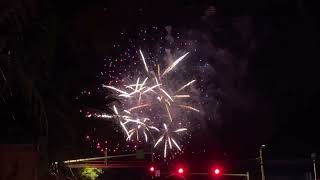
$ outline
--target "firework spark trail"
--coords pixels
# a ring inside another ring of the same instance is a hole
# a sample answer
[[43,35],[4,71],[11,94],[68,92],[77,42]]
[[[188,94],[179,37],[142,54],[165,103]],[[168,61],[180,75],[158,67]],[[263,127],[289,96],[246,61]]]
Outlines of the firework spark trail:
[[145,141],[148,142],[148,137],[145,131],[145,129],[143,132],[145,137]]
[[137,89],[136,89],[132,92],[129,94],[121,94],[118,96],[128,97],[132,97],[132,95],[133,95],[140,92],[144,89],[146,88],[144,86],[143,88]]
[[150,126],[149,129],[153,129],[159,132],[160,132],[160,130],[154,126]]
[[130,130],[128,132],[129,136],[128,134],[127,140],[130,141],[132,136],[135,134],[136,134],[136,138],[138,142],[139,140],[139,133],[138,128],[139,130],[141,125],[138,125],[138,127]]
[[140,131],[136,130],[136,140],[139,141],[139,132]]
[[172,132],[176,132],[177,133],[178,132],[187,131],[187,128],[182,128],[178,129]]
[[[130,89],[134,90],[136,89],[132,87],[136,87],[137,84],[135,82],[134,84],[127,85],[126,87],[130,88]],[[142,85],[140,84],[138,84],[138,85]]]
[[130,133],[127,137],[127,139],[125,140],[130,141],[132,136],[134,133]]
[[156,76],[154,76],[155,80],[157,85],[159,85],[159,84],[158,80]]
[[124,120],[127,122],[133,122],[137,124],[144,125],[145,127],[145,123],[140,121],[140,120],[126,119]]
[[85,116],[90,118],[91,117],[102,118],[111,119],[115,117],[113,115],[103,114],[105,113],[101,114],[97,114],[95,113],[93,114],[88,114]]
[[118,115],[119,114],[117,109],[115,105],[113,105],[113,108],[116,115]]
[[168,131],[168,129],[166,124],[164,123],[163,125],[166,131],[167,133]]
[[135,90],[133,87],[129,86],[126,86],[124,87],[132,90]]
[[159,143],[163,140],[164,136],[163,134],[157,141],[154,146],[155,149]]
[[161,77],[160,66],[161,65],[157,64],[157,69],[159,80]]
[[173,63],[163,72],[162,76],[163,76],[168,73],[182,60],[190,53],[188,52],[186,53],[182,56],[180,57]]
[[121,93],[122,94],[129,94],[127,92],[123,91],[112,86],[104,85],[102,85],[103,87],[115,90],[116,91]]
[[179,150],[180,152],[181,150],[181,149],[177,143],[172,137],[171,139],[174,144]]
[[168,138],[169,146],[171,150],[172,148],[171,138]]
[[141,108],[148,106],[150,106],[150,104],[144,104],[140,105],[133,107],[127,110],[130,112],[133,110]]
[[124,94],[120,94],[119,97],[123,97],[130,98],[132,96]]
[[167,138],[165,141],[164,154],[164,158],[166,158],[167,150]]
[[173,102],[174,102],[170,95],[163,89],[161,87],[160,90]]
[[189,82],[180,88],[177,92],[179,92],[188,86],[189,86],[197,80],[193,80]]
[[148,77],[146,78],[145,79],[142,84],[141,83],[140,89],[143,88],[143,87],[147,81],[148,79]]
[[[126,86],[124,86],[133,90],[131,93],[126,92],[119,95],[119,96],[126,97],[128,98],[137,93],[139,93],[147,87],[143,87],[145,83],[148,78],[146,78],[142,84],[139,84],[139,79],[138,77],[137,82],[138,83],[130,85]],[[136,88],[133,88],[134,87]]]
[[138,101],[139,105],[141,102],[141,98],[142,94],[140,92]]
[[114,117],[112,116],[113,115],[103,114],[102,113],[101,118],[108,118],[109,119]]
[[124,123],[120,122],[120,124],[122,128],[125,132],[127,136],[128,138],[129,136],[129,134],[126,127]]
[[126,121],[122,123],[125,125],[129,123],[129,122],[130,121]]
[[170,111],[167,104],[165,104],[166,109],[170,120],[172,122],[173,121],[171,115]]
[[193,107],[185,105],[179,105],[177,106],[185,109],[192,110],[198,112],[199,112],[201,111]]
[[141,56],[145,67],[146,71],[149,72],[148,67],[145,60],[144,56],[141,50],[139,50]]
[[135,88],[135,92],[136,91],[138,90],[139,82],[140,78],[138,77]]
[[[171,104],[169,100],[167,99],[165,99],[165,101],[167,104],[167,105],[171,106]],[[165,103],[165,105],[166,105],[166,104]]]
[[144,93],[151,91],[155,88],[161,86],[161,84],[156,84],[158,85],[155,85],[151,87],[150,87],[146,90],[143,92],[142,93],[142,94],[146,94]]
[[138,91],[133,91],[132,93],[128,94],[120,94],[119,97],[124,97],[129,98],[133,96],[131,95],[135,95],[133,94],[138,93]]
[[175,96],[171,96],[174,98],[190,98],[190,95],[173,95]]

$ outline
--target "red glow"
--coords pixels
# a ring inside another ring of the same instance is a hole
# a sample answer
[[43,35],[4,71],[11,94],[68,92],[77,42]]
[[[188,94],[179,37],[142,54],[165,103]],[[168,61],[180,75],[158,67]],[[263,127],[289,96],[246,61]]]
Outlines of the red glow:
[[213,176],[218,176],[222,175],[222,170],[219,168],[215,167],[211,169],[213,170],[211,172]]
[[150,172],[154,172],[155,168],[152,166],[149,168]]
[[183,174],[184,171],[183,168],[179,168],[178,171],[179,174]]

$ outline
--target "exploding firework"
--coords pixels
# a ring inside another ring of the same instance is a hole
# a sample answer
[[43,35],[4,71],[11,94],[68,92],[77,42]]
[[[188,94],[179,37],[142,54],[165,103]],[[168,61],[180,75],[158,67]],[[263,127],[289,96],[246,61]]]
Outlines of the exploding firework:
[[187,131],[187,129],[186,128],[182,128],[175,130],[171,132],[168,127],[166,123],[164,123],[163,126],[164,127],[163,132],[159,139],[156,142],[154,146],[156,148],[160,142],[164,141],[164,151],[163,155],[165,159],[167,156],[167,152],[168,144],[170,149],[173,149],[172,142],[176,148],[180,151],[181,151],[181,149],[177,142],[175,140],[172,136],[172,133],[177,133],[185,131]]
[[187,131],[180,119],[176,119],[174,115],[177,108],[183,111],[188,111],[201,112],[191,105],[190,105],[184,100],[192,97],[190,94],[186,93],[189,86],[190,86],[197,80],[192,80],[182,84],[180,88],[174,89],[172,84],[168,80],[167,76],[176,69],[179,64],[186,58],[189,53],[185,53],[174,61],[166,68],[161,72],[160,64],[153,64],[154,69],[150,67],[141,49],[139,52],[144,69],[144,73],[138,72],[139,76],[132,80],[131,83],[126,84],[121,87],[102,84],[102,86],[114,92],[123,103],[119,109],[114,105],[113,107],[114,115],[102,114],[95,114],[96,117],[112,119],[116,119],[122,129],[126,135],[129,142],[134,139],[140,142],[142,138],[146,142],[150,142],[154,143],[153,147],[156,148],[160,147],[161,142],[163,142],[163,155],[166,159],[169,150],[175,149],[181,151],[180,142],[174,139]]

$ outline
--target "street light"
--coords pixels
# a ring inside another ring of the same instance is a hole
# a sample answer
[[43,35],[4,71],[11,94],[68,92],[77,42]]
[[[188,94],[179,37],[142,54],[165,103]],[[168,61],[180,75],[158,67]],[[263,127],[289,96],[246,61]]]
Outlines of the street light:
[[317,178],[316,167],[316,153],[312,153],[311,156],[311,157],[313,161],[313,166],[314,176],[314,180],[318,179]]
[[259,157],[260,161],[261,175],[261,179],[264,180],[265,180],[264,166],[263,159],[263,149],[267,148],[266,147],[266,145],[261,145],[259,149],[259,152],[260,156]]

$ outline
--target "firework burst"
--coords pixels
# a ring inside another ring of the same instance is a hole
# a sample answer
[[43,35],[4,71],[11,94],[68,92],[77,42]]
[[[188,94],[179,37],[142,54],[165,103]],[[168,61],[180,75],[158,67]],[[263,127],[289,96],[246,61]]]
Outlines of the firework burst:
[[166,158],[168,156],[169,150],[176,150],[181,151],[178,138],[188,131],[186,124],[182,123],[181,119],[176,118],[175,114],[177,108],[184,113],[188,111],[197,112],[201,112],[196,108],[184,100],[192,98],[187,92],[189,86],[196,82],[196,80],[191,80],[187,81],[180,86],[180,88],[174,89],[176,85],[172,85],[168,80],[169,78],[169,74],[178,68],[177,66],[188,56],[189,52],[185,53],[174,61],[166,68],[161,72],[160,64],[152,64],[150,67],[141,49],[139,51],[140,58],[144,67],[143,71],[136,74],[140,76],[130,80],[132,81],[121,86],[103,85],[101,86],[108,89],[116,94],[122,103],[118,108],[114,105],[113,107],[114,115],[102,114],[95,114],[94,116],[101,118],[116,119],[125,134],[128,141],[145,141],[146,143],[151,142],[154,148],[158,148],[163,147],[163,157]]

